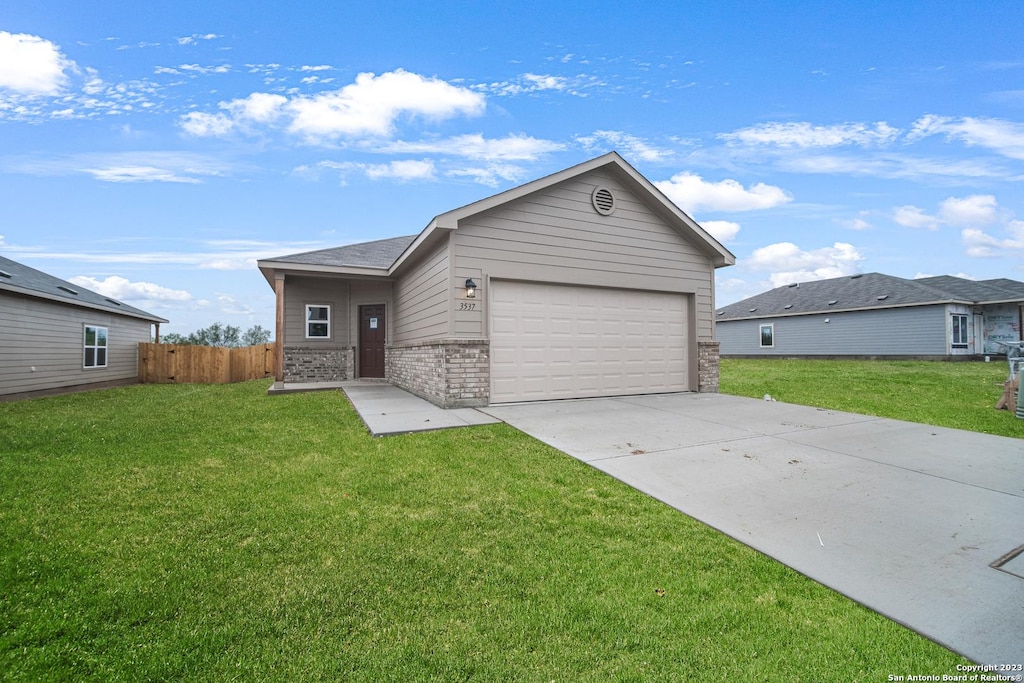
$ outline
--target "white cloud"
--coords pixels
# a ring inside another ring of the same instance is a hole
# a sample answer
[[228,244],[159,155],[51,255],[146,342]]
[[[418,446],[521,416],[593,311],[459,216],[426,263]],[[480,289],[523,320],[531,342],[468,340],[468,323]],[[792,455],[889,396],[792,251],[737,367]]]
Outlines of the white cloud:
[[288,100],[285,96],[263,93],[253,93],[246,98],[234,100],[221,106],[232,114],[235,121],[240,120],[250,122],[266,124],[274,122],[282,115],[282,111]]
[[848,219],[841,219],[836,222],[849,229],[858,231],[869,230],[873,228],[873,225],[867,219],[870,215],[871,212],[867,211],[860,211],[856,217]]
[[569,81],[565,77],[527,73],[521,76],[516,80],[491,83],[485,88],[494,94],[501,96],[508,96],[547,90],[564,91],[569,87]]
[[220,103],[219,107],[228,113],[190,112],[180,118],[179,124],[186,133],[196,136],[223,136],[235,130],[252,133],[254,124],[272,125],[281,120],[288,131],[314,144],[332,142],[343,137],[390,137],[395,131],[396,122],[403,117],[421,117],[434,120],[441,120],[460,115],[475,116],[483,113],[486,103],[483,95],[436,78],[429,78],[400,69],[378,76],[372,73],[360,73],[354,82],[338,90],[307,96],[286,97],[267,93],[253,93],[249,97]]
[[340,137],[361,135],[387,137],[393,133],[396,120],[402,116],[419,116],[439,120],[459,115],[475,116],[483,113],[485,103],[482,95],[435,78],[426,78],[417,74],[398,69],[378,76],[372,73],[362,73],[357,76],[355,82],[336,91],[293,99],[288,106],[293,117],[289,127],[290,132],[300,135],[312,142],[330,141]]
[[885,178],[912,179],[927,179],[931,176],[962,178],[999,178],[1016,177],[1012,172],[988,161],[960,160],[939,160],[888,153],[869,156],[822,154],[808,154],[784,158],[779,161],[779,168],[788,172],[873,176]]
[[180,124],[186,133],[198,137],[205,137],[209,136],[218,137],[226,135],[234,129],[235,124],[234,120],[223,114],[211,114],[203,112],[190,112],[181,117]]
[[832,278],[856,273],[863,258],[852,244],[837,242],[832,246],[807,251],[790,242],[782,242],[756,249],[749,258],[743,259],[740,263],[744,270],[770,271],[769,280],[776,287],[795,282]]
[[212,74],[217,74],[230,73],[232,68],[228,65],[208,66],[201,66],[197,64],[183,64],[176,67],[182,71],[203,75]]
[[928,215],[922,208],[912,205],[896,207],[893,211],[893,219],[896,223],[905,227],[935,230],[942,224],[960,227],[977,227],[1009,219],[1009,213],[1000,209],[994,195],[972,195],[964,198],[950,197],[941,202],[936,216]]
[[501,97],[547,92],[552,92],[579,97],[586,97],[588,90],[606,85],[600,78],[585,74],[578,74],[570,77],[545,74],[525,73],[511,80],[497,81],[473,86],[474,90],[485,92]]
[[528,83],[536,90],[564,90],[567,86],[567,79],[563,77],[548,75],[542,75],[530,73],[523,74],[523,80]]
[[375,149],[387,153],[434,153],[459,156],[468,159],[488,161],[515,161],[534,160],[544,154],[563,150],[565,145],[553,141],[540,139],[521,134],[514,134],[501,138],[489,139],[480,134],[469,134],[438,140],[431,140],[412,142],[396,141]]
[[940,203],[939,214],[944,222],[954,225],[975,227],[992,223],[997,220],[997,205],[995,197],[991,195],[974,195],[964,198],[950,197]]
[[436,180],[436,170],[433,160],[396,160],[385,164],[371,164],[352,162],[321,161],[313,166],[301,166],[294,169],[295,173],[316,178],[320,171],[326,169],[340,172],[342,184],[345,184],[347,175],[353,172],[361,173],[371,180],[378,180],[391,179],[404,182],[411,181]]
[[578,137],[577,141],[589,150],[602,149],[606,150],[610,148],[618,150],[633,158],[638,158],[644,161],[655,162],[672,156],[672,151],[656,148],[640,138],[624,132],[607,130],[597,130],[592,135]]
[[402,181],[423,180],[435,180],[435,168],[433,162],[429,160],[396,160],[387,164],[377,165],[367,165],[365,169],[366,175],[371,179],[391,178]]
[[912,205],[904,205],[893,209],[893,219],[896,223],[905,227],[919,229],[936,230],[939,226],[939,219],[933,216],[929,216],[919,207]]
[[740,226],[738,223],[721,220],[710,220],[708,221],[701,221],[700,225],[717,240],[723,243],[728,242],[734,239],[740,230]]
[[981,146],[1007,157],[1015,159],[1024,159],[1024,124],[997,119],[968,117],[956,118],[933,115],[926,115],[916,121],[907,137],[908,141],[913,141],[927,136],[939,134],[943,135],[949,140],[958,140],[969,146]]
[[884,122],[877,122],[873,124],[859,123],[847,123],[828,126],[813,125],[807,122],[778,122],[757,125],[718,136],[729,142],[737,142],[750,145],[773,145],[782,147],[811,148],[822,148],[855,145],[864,147],[885,145],[894,141],[901,132]]
[[975,228],[966,228],[961,231],[961,236],[966,249],[966,255],[973,257],[992,257],[1005,255],[1006,250],[1024,250],[1024,221],[1012,220],[1004,227],[1009,236],[1005,238],[999,238]]
[[221,312],[227,315],[248,315],[253,313],[254,309],[248,304],[231,295],[222,293],[215,293]]
[[13,34],[0,30],[0,88],[8,89],[24,96],[58,95],[67,84],[68,80],[65,70],[73,70],[77,68],[74,62],[67,59],[55,44],[38,36],[26,34]]
[[195,44],[201,40],[213,40],[222,37],[216,34],[211,33],[207,34],[192,34],[191,36],[179,37],[175,39],[179,45],[188,45]]
[[314,72],[330,70],[334,67],[327,65],[305,65],[300,67],[300,72]]
[[457,168],[446,171],[445,175],[451,177],[462,177],[469,178],[480,184],[490,187],[497,187],[503,182],[518,182],[525,176],[522,168],[511,164],[491,163],[484,167],[467,167]]
[[115,252],[105,251],[94,252],[86,251],[63,252],[34,249],[31,256],[42,259],[67,260],[83,263],[123,264],[135,267],[141,264],[156,266],[167,265],[179,268],[196,268],[204,270],[253,270],[257,260],[292,253],[296,253],[325,248],[336,245],[318,241],[269,242],[236,240],[202,241],[194,251],[180,251],[176,252],[160,251]]
[[745,211],[772,208],[790,202],[793,198],[779,187],[760,183],[744,188],[737,180],[728,179],[716,183],[703,180],[701,176],[687,172],[675,174],[669,181],[657,181],[653,184],[682,209],[688,213],[704,210],[713,211]]
[[167,288],[156,284],[142,281],[132,282],[121,276],[110,276],[102,280],[86,276],[77,276],[69,279],[69,281],[107,297],[128,302],[135,301],[148,301],[175,302],[190,301],[193,297],[188,291]]
[[173,171],[168,169],[149,166],[111,166],[103,168],[82,168],[83,172],[93,176],[97,180],[108,182],[124,183],[141,182],[166,182],[195,184],[201,181],[194,177],[180,175]]

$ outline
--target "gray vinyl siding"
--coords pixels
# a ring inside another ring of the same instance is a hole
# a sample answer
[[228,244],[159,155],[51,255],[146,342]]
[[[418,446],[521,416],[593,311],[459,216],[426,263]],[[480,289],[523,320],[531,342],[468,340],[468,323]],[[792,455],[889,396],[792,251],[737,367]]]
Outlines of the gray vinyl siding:
[[446,240],[406,270],[394,285],[393,343],[401,343],[449,337],[449,281],[449,248]]
[[[706,257],[611,175],[602,171],[569,180],[463,221],[452,236],[455,265],[455,310],[464,295],[461,285],[466,277],[505,279],[683,293],[693,294],[696,313],[696,332],[698,339],[713,339],[713,266]],[[473,312],[458,312],[454,317],[456,333],[461,336],[485,336],[486,313],[480,303]],[[616,210],[607,217],[596,212],[591,203],[591,193],[597,185],[608,187],[616,196]]]
[[[94,383],[135,379],[138,375],[138,343],[151,341],[152,325],[148,321],[22,296],[0,293],[0,395],[53,389]],[[83,331],[86,324],[108,328],[107,368],[83,368]]]
[[[349,288],[349,281],[329,278],[306,277],[287,275],[286,279],[285,292],[285,344],[293,346],[317,346],[325,348],[337,348],[350,347]],[[306,339],[305,314],[305,305],[326,305],[331,305],[331,336],[326,339]]]
[[[839,356],[843,355],[866,356],[937,356],[950,354],[947,343],[947,315],[944,305],[852,312],[843,312],[745,320],[718,321],[717,333],[721,355],[810,356]],[[760,326],[764,324],[774,324],[774,348],[760,348]]]

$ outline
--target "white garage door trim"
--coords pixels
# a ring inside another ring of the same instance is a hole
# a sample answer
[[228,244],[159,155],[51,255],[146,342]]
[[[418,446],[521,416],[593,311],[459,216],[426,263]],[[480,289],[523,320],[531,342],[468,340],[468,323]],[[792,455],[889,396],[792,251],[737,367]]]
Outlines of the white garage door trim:
[[689,319],[692,313],[688,294],[600,288],[504,280],[491,281],[490,291],[491,403],[689,391]]

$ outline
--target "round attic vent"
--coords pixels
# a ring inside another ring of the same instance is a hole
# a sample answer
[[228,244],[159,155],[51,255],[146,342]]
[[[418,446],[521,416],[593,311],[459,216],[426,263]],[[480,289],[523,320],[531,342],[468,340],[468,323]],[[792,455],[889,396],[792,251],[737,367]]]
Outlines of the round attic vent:
[[615,198],[611,190],[606,187],[600,186],[595,188],[592,194],[592,202],[595,209],[600,215],[609,215],[615,210]]

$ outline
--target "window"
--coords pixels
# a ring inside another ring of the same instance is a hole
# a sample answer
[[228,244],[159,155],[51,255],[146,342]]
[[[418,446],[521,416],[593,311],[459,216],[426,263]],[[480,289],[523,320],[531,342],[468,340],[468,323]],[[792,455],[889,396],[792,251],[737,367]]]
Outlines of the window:
[[330,338],[330,305],[306,305],[306,338]]
[[968,316],[963,314],[952,314],[952,348],[968,348]]
[[774,346],[773,332],[774,324],[765,324],[760,326],[760,344],[761,348],[770,348]]
[[108,329],[105,327],[85,325],[84,330],[84,357],[83,364],[85,368],[98,368],[107,367],[108,333]]

